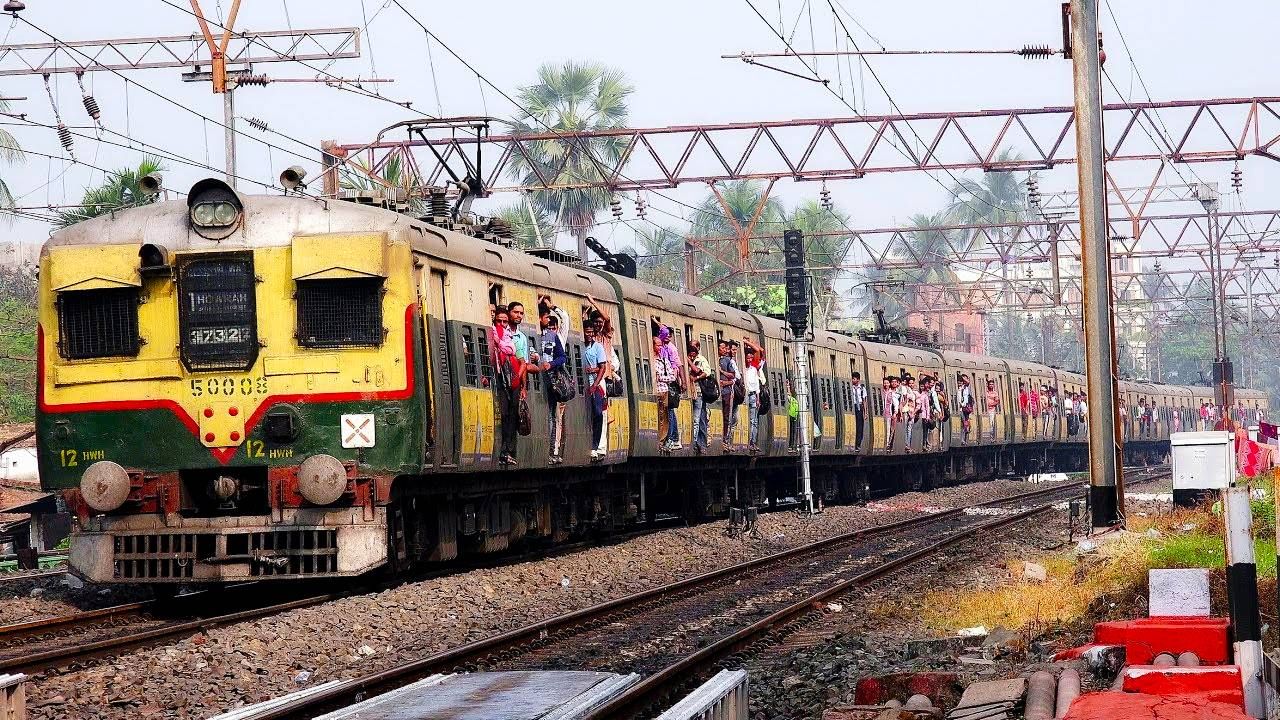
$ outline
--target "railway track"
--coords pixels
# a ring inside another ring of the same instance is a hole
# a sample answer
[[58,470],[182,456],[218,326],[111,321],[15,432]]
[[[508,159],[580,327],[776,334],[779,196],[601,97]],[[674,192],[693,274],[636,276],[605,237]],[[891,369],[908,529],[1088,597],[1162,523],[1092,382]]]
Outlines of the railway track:
[[1083,495],[1083,484],[1060,485],[844,534],[555,617],[369,675],[339,683],[327,689],[253,716],[254,720],[304,718],[375,695],[435,673],[463,670],[550,669],[621,670],[645,674],[648,678],[609,707],[608,717],[628,717],[669,691],[674,683],[691,681],[701,669],[756,642],[767,633],[810,612],[820,604],[962,541],[1044,513],[1059,503]]
[[[180,638],[221,626],[252,620],[369,591],[367,586],[215,614],[195,603],[183,608],[167,607],[159,614],[155,601],[143,601],[85,612],[0,627],[0,673],[33,673],[89,661]],[[1068,488],[1058,486],[845,534],[586,609],[465,646],[423,660],[408,669],[393,668],[377,676],[350,681],[371,687],[400,684],[395,678],[468,664],[477,668],[487,656],[500,657],[504,651],[539,638],[545,646],[550,633],[601,625],[605,614],[629,613],[664,605],[676,596],[688,597],[715,585],[722,588],[740,581],[745,574],[785,562],[799,562],[811,556],[834,553],[852,544],[965,517],[965,512],[1063,494]],[[509,556],[499,562],[515,562],[532,557],[547,557],[547,552]],[[653,529],[648,529],[611,537],[609,542],[618,542]],[[464,569],[455,567],[410,579],[419,580]],[[576,544],[557,549],[552,556],[580,549]],[[999,517],[987,524],[995,527],[1005,518]],[[386,582],[372,589],[385,589]]]

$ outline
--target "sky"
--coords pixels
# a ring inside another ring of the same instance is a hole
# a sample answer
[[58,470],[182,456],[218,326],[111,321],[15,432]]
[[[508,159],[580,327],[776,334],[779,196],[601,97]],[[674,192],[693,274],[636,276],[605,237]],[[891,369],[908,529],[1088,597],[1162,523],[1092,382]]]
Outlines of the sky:
[[[369,0],[245,0],[236,27],[257,30],[366,26],[361,58],[335,61],[327,70],[338,75],[395,79],[372,87],[389,98],[412,100],[415,108],[430,114],[512,116],[517,110],[485,81],[508,93],[534,81],[537,65],[582,59],[620,68],[636,88],[629,100],[632,127],[847,116],[853,112],[819,85],[718,56],[743,51],[779,51],[783,45],[747,0],[630,3],[489,1],[480,6],[402,0],[411,13],[485,77],[481,79],[434,42],[429,49],[423,31],[395,4]],[[1272,30],[1280,19],[1280,5],[1262,0],[1236,1],[1228,12],[1207,12],[1206,5],[1185,0],[1111,2],[1102,12],[1109,71],[1122,92],[1106,87],[1106,101],[1147,99],[1116,31],[1118,25],[1154,100],[1265,96],[1272,92]],[[1072,100],[1070,64],[1060,58],[1030,61],[1015,57],[939,57],[871,58],[888,97],[863,68],[866,91],[841,81],[833,60],[818,61],[817,69],[856,109],[875,114],[1069,105]],[[239,171],[245,178],[270,183],[288,165],[301,164],[316,178],[321,140],[351,143],[372,139],[380,128],[418,115],[395,105],[317,84],[275,84],[236,92],[237,116],[264,119],[276,133],[262,133],[240,122]],[[101,106],[104,127],[188,160],[167,159],[166,186],[181,190],[222,168],[222,128],[200,116],[221,120],[222,104],[205,83],[184,83],[177,68],[126,72],[131,84],[108,72],[89,74],[85,83]],[[895,49],[1008,49],[1030,44],[1062,45],[1057,0],[985,0],[979,3],[841,1],[862,28],[850,26],[859,45]],[[61,41],[193,33],[197,27],[183,0],[134,0],[126,4],[67,0],[28,0],[20,22],[0,15],[3,43]],[[946,188],[966,173],[880,175],[828,184],[834,199],[857,229],[900,225],[915,213],[936,211],[951,199]],[[26,149],[59,158],[30,157],[0,171],[21,207],[77,202],[85,188],[102,182],[103,171],[67,161],[53,130],[14,121],[5,126]],[[780,13],[797,49],[831,50],[838,38],[827,0],[750,0],[776,27]],[[0,94],[27,97],[10,107],[39,123],[54,123],[54,112],[39,75],[0,79]],[[1246,187],[1228,201],[1258,210],[1269,206],[1264,186],[1280,172],[1274,162],[1252,156],[1242,163]],[[76,137],[76,157],[104,170],[136,165],[144,151]],[[689,185],[650,196],[650,219],[678,226],[683,203],[697,204],[707,187]],[[54,75],[51,87],[60,113],[69,126],[87,125],[74,75]],[[0,230],[5,239],[43,242],[50,228],[44,223],[18,218]],[[774,191],[789,205],[817,197],[819,185],[783,180]],[[1228,182],[1230,163],[1183,169],[1184,179]],[[1075,186],[1074,165],[1042,174],[1042,193]],[[1153,166],[1136,163],[1111,166],[1121,183],[1148,181]],[[297,64],[271,63],[254,68],[275,77],[309,77],[315,73]],[[628,225],[606,224],[596,234],[613,247],[632,242]],[[225,16],[231,0],[203,0],[204,10],[214,18]],[[514,199],[509,195],[476,207],[481,210]],[[263,192],[263,187],[241,183],[242,192]],[[106,132],[102,137],[129,145],[121,136]]]

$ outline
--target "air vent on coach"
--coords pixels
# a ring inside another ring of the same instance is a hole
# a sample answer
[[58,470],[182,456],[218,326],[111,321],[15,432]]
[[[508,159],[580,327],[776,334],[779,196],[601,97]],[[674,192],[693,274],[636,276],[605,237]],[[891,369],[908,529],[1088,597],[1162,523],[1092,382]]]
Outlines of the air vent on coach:
[[343,278],[336,279],[298,280],[296,296],[297,316],[297,338],[300,345],[311,348],[375,347],[382,344],[385,334],[382,310],[383,278]]

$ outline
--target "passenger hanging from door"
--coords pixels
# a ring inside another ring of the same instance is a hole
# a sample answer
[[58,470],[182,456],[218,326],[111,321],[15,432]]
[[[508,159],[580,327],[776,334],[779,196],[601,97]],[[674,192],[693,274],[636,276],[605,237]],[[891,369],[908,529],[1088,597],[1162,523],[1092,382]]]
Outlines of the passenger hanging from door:
[[499,453],[499,463],[503,465],[514,464],[519,421],[519,405],[526,361],[517,355],[515,337],[520,334],[510,331],[509,311],[499,304],[494,311],[493,322],[487,334],[490,355],[492,362],[490,385],[493,389],[498,411],[498,426],[500,442]]
[[542,331],[540,338],[540,369],[544,374],[548,412],[547,424],[548,432],[548,463],[554,465],[561,464],[564,442],[564,421],[566,405],[576,393],[573,380],[566,371],[569,318],[567,313],[553,303],[548,295],[540,295],[538,304],[539,321]]
[[855,419],[855,451],[861,450],[864,434],[864,423],[865,417],[864,412],[867,395],[866,389],[862,382],[862,378],[860,372],[853,372],[851,393]]
[[749,431],[749,453],[757,454],[761,451],[758,443],[759,423],[759,410],[762,392],[767,391],[767,382],[764,369],[765,359],[763,349],[748,337],[744,336],[743,341],[745,348],[746,367],[744,373],[746,400],[748,407]]

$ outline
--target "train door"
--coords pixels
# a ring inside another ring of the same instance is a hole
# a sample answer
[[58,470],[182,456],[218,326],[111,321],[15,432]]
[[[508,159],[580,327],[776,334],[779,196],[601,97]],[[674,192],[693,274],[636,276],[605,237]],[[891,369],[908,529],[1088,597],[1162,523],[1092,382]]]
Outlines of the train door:
[[419,273],[419,292],[426,305],[423,330],[426,350],[424,367],[428,380],[428,405],[426,412],[427,461],[436,466],[451,466],[457,463],[457,444],[456,425],[458,393],[456,392],[457,374],[455,370],[445,291],[446,276],[443,271],[431,269],[424,275]]

